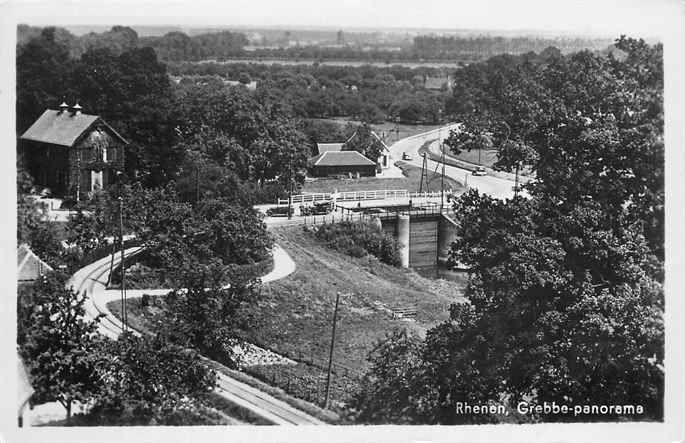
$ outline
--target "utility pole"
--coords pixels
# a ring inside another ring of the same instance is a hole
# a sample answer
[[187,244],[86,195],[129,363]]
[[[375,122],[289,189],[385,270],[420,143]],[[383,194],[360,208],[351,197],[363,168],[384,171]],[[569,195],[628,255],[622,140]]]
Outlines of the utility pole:
[[340,295],[339,290],[336,294],[336,300],[333,319],[332,332],[332,337],[330,346],[329,359],[327,374],[326,390],[325,395],[324,409],[327,409],[329,405],[330,395],[330,388],[333,356],[335,339],[337,317]]
[[196,165],[196,204],[198,204],[200,200],[200,193],[199,170],[199,165]]
[[441,213],[442,213],[444,205],[444,188],[445,166],[445,154],[444,145],[442,142],[442,138],[441,141],[441,149],[442,153],[441,158],[442,165],[441,186],[441,202],[440,209]]
[[121,264],[120,262],[121,270],[121,314],[123,326],[123,331],[126,332],[127,330],[127,321],[126,300],[125,277],[125,264],[124,260],[125,256],[124,251],[123,226],[123,198],[119,196],[119,208],[120,216],[119,220],[121,247]]
[[425,179],[426,185],[426,190],[429,191],[428,181],[427,174],[427,157],[426,152],[421,153],[423,159],[422,162],[422,166],[420,184],[419,193],[423,192],[423,185]]
[[292,217],[292,152],[289,156],[289,172],[288,189],[289,187],[288,196],[288,219],[290,220]]

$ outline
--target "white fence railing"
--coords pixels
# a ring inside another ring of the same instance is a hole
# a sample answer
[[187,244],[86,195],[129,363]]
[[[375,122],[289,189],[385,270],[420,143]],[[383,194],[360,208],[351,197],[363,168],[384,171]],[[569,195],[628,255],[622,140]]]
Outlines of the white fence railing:
[[[296,204],[320,202],[335,200],[340,201],[382,200],[398,199],[403,198],[437,198],[441,196],[441,192],[409,192],[406,190],[370,190],[366,191],[362,191],[340,192],[336,194],[328,193],[305,194],[292,196],[292,203]],[[288,204],[288,199],[278,199],[278,205],[284,205]],[[446,189],[445,193],[449,193]]]

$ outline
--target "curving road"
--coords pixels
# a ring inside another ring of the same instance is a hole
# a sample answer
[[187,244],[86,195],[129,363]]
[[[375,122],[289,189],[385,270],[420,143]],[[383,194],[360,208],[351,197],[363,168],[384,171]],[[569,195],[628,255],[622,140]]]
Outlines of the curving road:
[[[123,325],[107,308],[107,303],[120,298],[120,290],[106,290],[106,284],[110,269],[111,255],[88,265],[76,272],[66,284],[79,293],[84,293],[88,296],[85,307],[87,317],[93,319],[100,317],[98,331],[109,338],[115,339],[122,333]],[[216,392],[224,398],[250,410],[273,424],[282,425],[321,425],[325,423],[305,413],[270,395],[221,373],[217,373],[217,383]],[[295,271],[295,264],[289,255],[279,246],[273,248],[274,269],[262,277],[262,282],[269,282],[283,278]],[[156,289],[154,290],[127,290],[127,299],[139,297],[144,293],[152,295],[165,295],[170,289]],[[143,247],[134,247],[124,251],[126,258],[141,251]],[[113,263],[115,268],[122,258],[117,253]],[[133,334],[140,335],[139,331],[131,330]]]
[[[469,187],[477,189],[479,192],[503,199],[514,197],[513,182],[507,179],[496,177],[491,175],[481,176],[475,176],[468,170],[449,165],[445,165],[445,175]],[[419,154],[418,151],[424,143],[431,140],[435,140],[434,144],[438,144],[440,139],[445,140],[449,135],[450,130],[459,128],[459,123],[446,125],[446,126],[409,137],[398,141],[390,147],[391,156],[395,161],[402,160],[403,153],[407,153],[412,158],[406,162],[420,168],[422,167],[422,158]],[[427,166],[430,172],[436,171],[440,173],[442,168],[442,164],[427,158]]]

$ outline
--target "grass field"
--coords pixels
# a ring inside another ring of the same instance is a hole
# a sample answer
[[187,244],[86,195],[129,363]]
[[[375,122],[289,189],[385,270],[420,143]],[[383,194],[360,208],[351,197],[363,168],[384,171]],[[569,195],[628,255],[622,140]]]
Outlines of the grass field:
[[[357,179],[320,179],[305,182],[302,193],[331,193],[336,190],[340,192],[366,190],[407,190],[411,192],[418,192],[421,179],[421,169],[398,160],[396,164],[401,168],[405,176],[401,178],[386,178],[364,177]],[[428,183],[430,191],[440,191],[440,171],[429,170],[428,173]],[[446,190],[452,189],[456,191],[463,190],[462,184],[446,176],[444,184]]]
[[[297,264],[297,270],[287,278],[266,285],[256,310],[263,323],[249,332],[257,343],[269,343],[272,348],[290,353],[302,352],[325,360],[327,357],[335,295],[339,291],[345,294],[341,299],[339,313],[337,359],[349,367],[364,369],[368,352],[378,340],[395,327],[407,327],[421,333],[447,318],[449,304],[462,299],[463,282],[436,281],[424,278],[412,271],[383,264],[373,257],[355,258],[328,249],[300,227],[274,229],[277,243],[289,253]],[[416,321],[410,322],[395,319],[380,307],[415,306],[417,311]]]

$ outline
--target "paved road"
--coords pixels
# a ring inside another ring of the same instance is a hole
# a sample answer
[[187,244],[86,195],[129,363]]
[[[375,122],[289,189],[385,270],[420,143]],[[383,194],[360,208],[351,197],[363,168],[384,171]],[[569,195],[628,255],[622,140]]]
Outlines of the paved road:
[[[123,330],[123,325],[107,308],[107,303],[120,299],[120,290],[106,290],[105,285],[109,274],[111,257],[107,256],[81,269],[74,274],[67,284],[80,293],[86,293],[88,297],[85,307],[87,317],[94,319],[100,315],[99,332],[112,339],[116,339]],[[325,423],[261,391],[219,372],[216,392],[223,397],[230,401],[248,409],[272,423],[280,425],[321,425]],[[262,277],[263,281],[273,281],[284,277],[295,271],[295,264],[287,253],[277,245],[273,250],[274,264],[274,270]],[[127,298],[141,297],[143,292],[150,294],[167,294],[170,289],[158,289],[156,290],[127,290]],[[125,257],[141,252],[141,247],[125,249]],[[115,268],[120,261],[120,255],[116,254],[114,262]],[[133,335],[141,335],[138,331],[132,330]]]
[[[514,183],[509,180],[488,175],[486,176],[473,176],[470,171],[452,166],[446,164],[445,169],[445,175],[469,187],[477,188],[479,192],[503,199],[513,197],[514,193],[513,189]],[[406,162],[421,168],[422,166],[422,159],[418,152],[419,148],[427,141],[432,140],[437,144],[440,138],[445,139],[449,136],[449,130],[458,128],[458,124],[451,124],[441,128],[433,130],[407,138],[398,141],[390,147],[391,155],[392,159],[396,161],[402,159],[403,153],[406,153],[413,159]],[[427,166],[430,172],[437,170],[440,174],[442,167],[440,163],[427,159]]]

